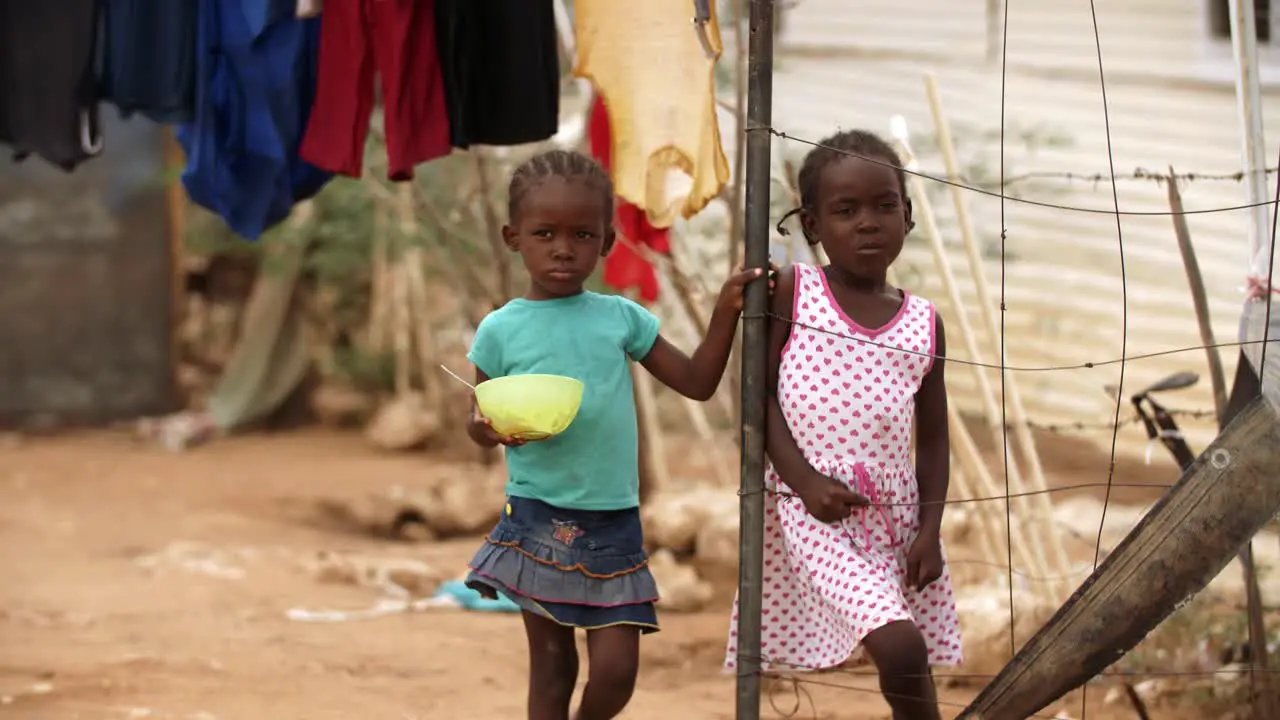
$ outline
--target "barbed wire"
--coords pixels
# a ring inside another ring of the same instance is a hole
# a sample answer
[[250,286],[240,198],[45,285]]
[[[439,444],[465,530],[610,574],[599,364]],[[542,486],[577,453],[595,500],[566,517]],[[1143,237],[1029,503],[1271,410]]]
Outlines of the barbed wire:
[[[771,311],[762,314],[743,314],[745,319],[765,317],[783,322],[793,327],[799,327],[862,345],[890,350],[933,361],[942,360],[950,364],[957,364],[995,370],[1028,373],[1054,372],[1091,369],[1137,361],[1211,349],[1239,348],[1271,342],[1280,344],[1280,339],[1271,339],[1219,342],[1207,345],[1191,345],[1102,360],[1057,365],[1037,366],[1026,366],[991,363],[905,348],[808,324]],[[1002,301],[1001,310],[1006,309]]]
[[[1243,169],[1228,173],[1186,172],[1159,172],[1138,167],[1131,172],[1113,177],[1118,181],[1149,181],[1162,185],[1172,179],[1179,182],[1219,181],[1242,183],[1248,174]],[[1059,171],[1031,171],[1014,176],[1002,181],[1001,186],[1008,187],[1036,180],[1064,180],[1068,182],[1082,182],[1095,185],[1111,181],[1112,177],[1105,173],[1079,173]],[[1278,167],[1269,167],[1258,171],[1268,176],[1277,173]],[[968,183],[972,181],[961,176],[958,178]]]
[[[774,675],[766,672],[765,676],[771,680],[767,694],[771,709],[781,718],[788,719],[799,717],[801,708],[807,703],[812,710],[814,719],[818,717],[816,703],[812,695],[805,686],[823,687],[837,690],[879,695],[887,699],[918,700],[916,697],[885,691],[878,687],[865,687],[829,680],[791,675]],[[1212,675],[1206,677],[1199,673],[1173,673],[1169,674],[1135,673],[1118,674],[1106,672],[1103,676],[1113,677],[1121,681],[1139,678],[1166,678],[1175,677],[1212,679]],[[940,707],[958,710],[966,708],[967,704],[938,698],[933,701]],[[1050,715],[1038,713],[1025,716],[1030,720],[1060,720],[1061,714]],[[789,689],[792,696],[792,708],[782,708],[778,697]],[[1241,671],[1232,670],[1219,672],[1213,675],[1241,675]],[[997,676],[973,675],[972,680],[989,680]],[[932,674],[934,680],[961,676],[949,676],[942,674]],[[1270,675],[1277,671],[1258,668],[1258,672]],[[1081,687],[1082,697],[1089,684]],[[1082,719],[1087,717],[1087,711],[1081,714]],[[868,672],[867,676],[874,675]]]
[[[775,679],[786,677],[781,673],[804,673],[816,676],[829,675],[840,675],[858,677],[877,677],[879,673],[866,661],[831,667],[816,667],[797,665],[772,659],[766,656],[753,658],[770,667],[765,674]],[[1242,674],[1238,669],[1221,666],[1213,669],[1194,670],[1107,670],[1094,677],[1103,679],[1116,678],[1130,679],[1135,678],[1175,678],[1204,679]],[[899,674],[898,677],[913,679],[928,677],[941,680],[964,681],[989,680],[998,675],[993,673],[951,672],[934,670],[927,674],[911,673]],[[1280,668],[1267,668],[1266,673],[1280,676]],[[803,683],[810,678],[798,678]]]
[[[1105,488],[1150,489],[1169,490],[1175,483],[1135,482],[1093,482],[1054,486],[1043,489],[1014,492],[998,495],[926,501],[904,502],[879,502],[870,500],[862,507],[877,508],[910,507],[965,505],[986,502],[1006,502],[1010,500],[1084,490]],[[766,488],[760,491],[747,492],[739,490],[738,495],[742,497],[762,492],[781,498],[801,500],[801,495],[791,490],[781,490]]]
[[[1023,367],[984,363],[976,359],[948,358],[952,363],[1000,370],[1002,443],[1005,495],[910,503],[871,502],[868,507],[953,505],[1000,501],[1005,503],[1007,565],[967,558],[947,561],[952,564],[974,564],[997,568],[1008,575],[1009,628],[1010,658],[1016,656],[1017,648],[1014,632],[1014,574],[1030,582],[1058,582],[1064,578],[1033,577],[1014,567],[1012,499],[1097,488],[1105,488],[1091,568],[1095,573],[1103,550],[1103,537],[1112,490],[1124,487],[1168,489],[1172,484],[1114,482],[1120,427],[1143,422],[1142,416],[1121,419],[1125,398],[1119,391],[1114,393],[1114,415],[1110,423],[1063,423],[1055,425],[1028,423],[1032,428],[1057,433],[1092,429],[1111,430],[1110,459],[1105,482],[1077,484],[1015,493],[1010,485],[1010,457],[1006,370],[1018,372],[1057,372],[1119,365],[1119,388],[1123,388],[1127,363],[1186,352],[1261,344],[1264,360],[1271,340],[1265,332],[1261,340],[1184,347],[1129,356],[1128,295],[1122,216],[1158,216],[1203,215],[1271,206],[1276,213],[1271,236],[1280,222],[1280,183],[1274,200],[1222,207],[1174,211],[1123,211],[1120,206],[1118,181],[1146,181],[1161,184],[1171,181],[1243,182],[1247,173],[1156,172],[1140,168],[1123,175],[1116,170],[1096,3],[1089,0],[1103,109],[1109,169],[1106,173],[1033,172],[1007,177],[1005,171],[1007,64],[1009,27],[1007,2],[1003,8],[1000,107],[1000,174],[998,192],[959,177],[945,178],[789,134],[767,125],[744,128],[748,132],[767,132],[773,136],[891,168],[896,171],[1000,200],[1000,358],[1006,356],[1006,201],[1061,211],[1114,216],[1116,223],[1117,246],[1121,269],[1122,315],[1121,349],[1118,359],[1041,367]],[[1020,183],[1049,179],[1071,182],[1110,183],[1111,209],[1080,207],[1011,195],[1005,190]],[[779,708],[776,695],[779,683],[770,687],[769,704],[783,717],[796,717],[806,700],[816,719],[817,707],[804,685],[824,685],[843,690],[876,694],[889,700],[907,700],[965,709],[970,705],[894,694],[881,688],[860,687],[810,678],[787,677],[794,696],[794,707],[787,712]],[[771,312],[767,317],[821,333],[930,359],[942,359],[935,354],[908,350],[806,324]],[[1099,677],[1213,677],[1226,672],[1240,674],[1235,669],[1194,672],[1106,672]],[[993,679],[996,675],[929,673],[933,679]],[[1214,417],[1216,412],[1201,410],[1175,410],[1170,415],[1195,419]],[[1088,719],[1088,681],[1081,688],[1081,718]],[[765,487],[761,491],[782,498],[797,498],[784,489]],[[770,662],[761,656],[744,663],[758,672]],[[1278,166],[1263,169],[1264,176],[1276,175]],[[873,675],[877,672],[841,670],[847,674]],[[1270,285],[1274,263],[1273,252],[1267,281]],[[1268,303],[1265,327],[1269,328],[1271,307]],[[1251,664],[1249,679],[1252,686],[1255,671]],[[1137,697],[1131,685],[1125,685],[1130,695]],[[1034,714],[1030,717],[1051,719],[1048,715]]]
[[[878,687],[861,687],[823,678],[836,677],[878,679],[879,671],[843,666],[828,668],[810,668],[775,662],[763,656],[757,660],[763,665],[775,666],[761,674],[771,680],[767,695],[772,710],[783,718],[797,718],[806,701],[817,718],[816,702],[805,686],[823,687],[832,689],[882,695],[887,698],[917,699],[884,692]],[[1136,679],[1174,679],[1212,681],[1222,677],[1242,678],[1247,673],[1237,668],[1221,667],[1209,670],[1164,671],[1156,670],[1108,670],[1094,677],[1126,683]],[[989,673],[945,672],[931,671],[928,675],[908,674],[896,676],[909,679],[929,678],[935,681],[940,680],[963,683],[992,680],[998,675]],[[782,708],[778,698],[789,689],[793,699],[790,708]],[[964,708],[964,704],[939,699],[938,704],[943,707]],[[1032,714],[1027,718],[1042,718],[1046,720],[1057,720],[1061,715]],[[1259,673],[1267,675],[1280,675],[1280,669],[1258,668]]]
[[1212,214],[1253,209],[1257,207],[1272,206],[1276,204],[1275,200],[1213,208],[1176,211],[1127,211],[1075,206],[1030,199],[931,174],[882,159],[846,150],[794,135],[768,125],[746,127],[744,132],[766,132],[781,139],[799,143],[886,167],[930,181],[958,188],[1000,200],[1070,212],[1123,216],[1140,216],[1163,217]]
[[[1056,423],[1042,423],[1035,421],[1028,421],[1027,426],[1033,430],[1059,435],[1095,431],[1110,430],[1117,424],[1109,421],[1089,422],[1080,421]],[[1215,420],[1217,416],[1217,411],[1213,409],[1166,409],[1165,413],[1170,417],[1175,419],[1179,418],[1197,420]],[[1143,424],[1143,418],[1136,414],[1131,417],[1123,419],[1119,422],[1120,427],[1125,427]],[[1004,431],[1015,430],[1014,426],[1010,424],[1005,426]]]

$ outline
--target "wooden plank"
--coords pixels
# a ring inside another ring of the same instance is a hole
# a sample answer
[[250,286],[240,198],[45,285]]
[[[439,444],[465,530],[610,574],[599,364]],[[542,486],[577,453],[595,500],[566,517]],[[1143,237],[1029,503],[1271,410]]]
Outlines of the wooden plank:
[[1280,427],[1275,406],[1259,397],[1247,406],[1128,536],[959,717],[966,720],[1021,720],[1034,714],[1115,663],[1188,598],[1205,587],[1226,566],[1239,550],[1280,508]]

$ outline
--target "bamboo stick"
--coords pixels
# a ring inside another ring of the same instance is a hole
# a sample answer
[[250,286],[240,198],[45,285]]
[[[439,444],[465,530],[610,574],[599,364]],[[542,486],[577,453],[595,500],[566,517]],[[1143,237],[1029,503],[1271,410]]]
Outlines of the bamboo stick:
[[[668,284],[674,289],[681,308],[684,312],[685,320],[693,330],[695,342],[705,336],[708,328],[708,322],[701,313],[697,296],[689,277],[673,262],[658,265],[668,280]],[[731,358],[730,363],[726,370],[725,377],[714,396],[714,400],[720,407],[725,417],[732,423],[736,421],[736,406],[734,400],[721,391],[723,387],[733,388],[738,386],[738,371]]]
[[[934,214],[921,178],[912,174],[908,179],[909,192],[914,198],[913,207],[930,245],[936,267],[941,277],[943,287],[953,308],[958,327],[952,327],[951,337],[960,339],[970,357],[980,363],[982,357],[961,296]],[[980,365],[971,365],[984,407],[986,419],[997,437],[1002,433],[1000,421],[1001,413],[985,371]],[[1031,570],[1045,576],[1062,574],[1045,571],[1050,567],[1042,538],[1036,533],[1027,538],[1036,561]],[[1016,493],[1024,492],[1025,484],[1016,463],[1009,463],[1010,484]],[[1013,503],[1020,511],[1029,515],[1037,514],[1029,498],[1020,495]],[[913,157],[904,143],[899,143],[904,163],[911,164]]]
[[[375,193],[373,199],[373,252],[371,272],[369,343],[374,352],[385,352],[391,344],[389,314],[390,314],[389,277],[391,270],[386,225],[388,212],[385,201]],[[377,181],[366,178],[366,187],[376,186]]]
[[[1007,358],[1001,352],[999,324],[994,314],[995,307],[967,201],[960,187],[954,184],[949,187],[966,252],[970,272],[973,277],[982,319],[1001,366],[1007,365]],[[1051,516],[1051,503],[1044,492],[1048,487],[1041,460],[1022,399],[1019,383],[1010,371],[1002,370],[1005,390],[1011,417],[1015,444],[1027,465],[1033,490],[1043,493],[1035,496],[1041,509]],[[935,127],[935,132],[944,160],[948,178],[955,182],[960,180],[959,165],[950,131],[950,126],[943,111],[936,75],[925,73],[925,83]],[[1059,536],[1054,533],[1052,544],[1060,575],[1070,572],[1071,563]]]
[[[709,324],[701,311],[698,288],[694,288],[694,278],[683,271],[673,255],[669,257],[660,255],[649,248],[634,242],[618,233],[617,240],[638,254],[655,268],[659,275],[667,280],[667,284],[674,290],[686,320],[694,329],[696,339],[704,337]],[[733,401],[718,389],[714,399],[722,407],[727,417],[732,421],[736,418]],[[726,370],[726,384],[730,387],[737,387],[737,372],[732,362]]]
[[[725,484],[732,484],[736,481],[731,474],[729,468],[717,451],[719,442],[703,403],[682,397],[682,404],[685,408],[694,429],[701,439],[699,448],[708,464],[714,471],[718,480]],[[688,317],[684,317],[685,329],[696,344],[701,336]],[[666,308],[666,315],[671,315],[671,301],[659,299]],[[723,395],[718,396],[723,400]]]
[[[993,518],[982,505],[976,505],[972,512],[972,524],[976,531],[981,556],[986,559],[1000,557],[1000,540],[1006,539],[1000,534],[998,525],[992,525]],[[971,500],[980,497],[973,489],[968,474],[960,466],[961,464],[953,452],[952,456],[951,487],[955,489],[958,499]],[[1010,572],[1006,570],[1000,574]]]
[[391,258],[388,276],[390,288],[390,316],[392,324],[392,341],[394,360],[395,390],[397,395],[405,395],[411,390],[410,371],[412,363],[412,346],[409,307],[408,288],[404,268],[403,242],[392,234],[388,233],[389,251]]
[[1197,321],[1200,340],[1205,348],[1213,393],[1215,413],[1220,420],[1225,417],[1227,402],[1227,390],[1222,361],[1210,321],[1207,297],[1183,207],[1179,186],[1174,169],[1170,167],[1167,182],[1167,192],[1176,238],[1187,277]]
[[433,322],[428,309],[429,305],[427,285],[423,270],[424,252],[417,242],[419,228],[414,210],[413,188],[407,183],[400,183],[397,189],[397,206],[405,284],[407,288],[407,310],[409,330],[416,343],[416,352],[424,398],[428,407],[437,407],[441,399],[438,365],[435,352],[432,346],[430,329]]
[[[1177,241],[1187,277],[1197,321],[1200,339],[1206,351],[1212,384],[1219,429],[1223,429],[1226,418],[1227,395],[1224,371],[1211,324],[1204,284],[1192,242],[1174,169],[1170,166],[1167,184],[1167,193]],[[1248,628],[1252,653],[1251,666],[1251,683],[1261,686],[1260,694],[1269,699],[1258,702],[1272,702],[1265,620],[1261,592],[1251,540],[1241,547],[1237,556],[1241,565],[1246,596]],[[1265,716],[1272,717],[1275,713],[1268,707],[1264,707]]]
[[656,493],[670,486],[669,476],[666,464],[666,449],[658,414],[652,378],[639,364],[632,363],[630,368],[632,373],[637,414],[640,454],[640,495],[642,505]]
[[732,485],[735,479],[730,472],[728,466],[715,450],[718,444],[715,432],[701,403],[691,399],[682,397],[682,404],[685,408],[695,432],[700,439],[699,446],[708,464],[714,473],[720,485]]
[[[954,404],[948,403],[948,420],[954,456],[961,461],[961,470],[976,479],[976,491],[987,497],[999,497],[1005,494],[993,478],[964,422]],[[1027,534],[1016,523],[1010,526],[1009,520],[1011,513],[1007,510],[1005,514],[993,513],[996,529],[1004,537],[992,537],[989,541],[996,555],[987,559],[993,562],[1001,561],[1010,563],[1010,580],[1012,584],[1013,565],[1012,561],[1015,554],[1030,574],[1045,577],[1043,560],[1035,551],[1033,543],[1028,541]],[[1036,584],[1033,590],[1051,602],[1057,601],[1052,589],[1044,584]],[[1012,505],[1013,500],[1005,498],[1006,507]],[[998,550],[1003,546],[1007,551],[1002,554]]]
[[[492,288],[478,272],[474,263],[459,255],[457,245],[462,242],[465,235],[462,230],[446,223],[419,187],[415,187],[418,207],[440,232],[440,244],[443,248],[452,267],[461,271],[457,284],[463,285],[463,295],[471,301],[467,307],[468,318],[474,328],[488,311],[501,306],[505,301],[500,292]],[[485,306],[481,312],[474,306],[481,301]]]
[[471,149],[479,190],[479,198],[486,237],[489,242],[499,291],[502,303],[513,296],[512,279],[506,249],[501,236],[501,225],[493,208],[491,193],[484,156],[478,148]]

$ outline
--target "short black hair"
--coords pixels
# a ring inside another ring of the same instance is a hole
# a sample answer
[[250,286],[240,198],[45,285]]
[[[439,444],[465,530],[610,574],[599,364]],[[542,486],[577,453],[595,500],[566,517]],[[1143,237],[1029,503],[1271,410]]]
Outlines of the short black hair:
[[508,203],[509,221],[515,224],[522,200],[530,189],[551,176],[581,181],[601,192],[605,224],[612,227],[613,217],[614,188],[608,172],[595,159],[578,152],[554,149],[533,156],[517,167],[512,175],[508,190]]
[[[855,129],[837,133],[822,140],[805,157],[798,175],[798,182],[801,206],[787,213],[779,223],[779,228],[788,217],[807,209],[812,210],[818,201],[819,181],[822,173],[830,164],[847,156],[854,156],[891,165],[894,169],[900,184],[900,192],[904,200],[908,198],[902,160],[894,148],[886,141],[875,133],[865,130]],[[817,242],[806,234],[806,238],[811,244]]]

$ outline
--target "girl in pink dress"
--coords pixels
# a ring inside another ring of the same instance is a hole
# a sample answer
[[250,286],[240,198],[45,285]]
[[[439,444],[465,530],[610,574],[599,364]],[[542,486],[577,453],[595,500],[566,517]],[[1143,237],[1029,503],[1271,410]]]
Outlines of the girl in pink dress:
[[[897,720],[940,720],[930,666],[958,664],[962,659],[959,623],[939,532],[949,479],[949,438],[944,372],[945,340],[942,321],[929,301],[887,284],[886,275],[914,222],[898,155],[883,139],[864,131],[848,131],[826,139],[806,157],[799,178],[802,206],[797,210],[807,242],[822,245],[831,263],[824,268],[796,264],[780,274],[773,299],[769,370],[768,453],[763,604],[763,660],[766,671],[827,670],[871,659],[879,671],[881,689]],[[726,664],[736,667],[738,638],[731,632]]]

